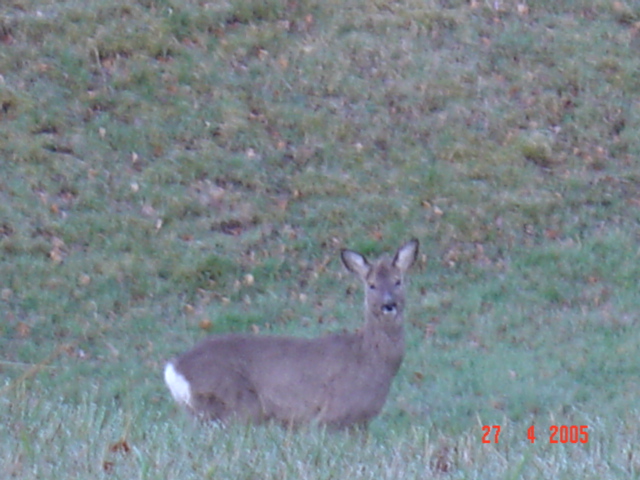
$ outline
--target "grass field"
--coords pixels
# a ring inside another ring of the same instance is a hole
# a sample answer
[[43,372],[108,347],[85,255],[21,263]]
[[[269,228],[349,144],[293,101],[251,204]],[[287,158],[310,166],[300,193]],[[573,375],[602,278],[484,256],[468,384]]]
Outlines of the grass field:
[[[441,478],[464,479],[640,479],[640,363],[637,356],[640,339],[640,4],[634,0],[551,1],[481,0],[2,0],[0,12],[0,477],[25,479],[74,478],[356,479]],[[362,289],[339,263],[339,248],[348,247],[373,255],[393,249],[412,236],[421,239],[421,257],[411,273],[406,358],[384,409],[366,435],[335,434],[312,428],[292,433],[276,426],[198,426],[174,406],[162,380],[163,363],[209,333],[230,331],[314,335],[359,327]],[[588,425],[588,443],[549,443],[549,427]],[[484,426],[500,425],[499,443],[481,443]],[[535,445],[526,438],[531,424],[537,429]]]

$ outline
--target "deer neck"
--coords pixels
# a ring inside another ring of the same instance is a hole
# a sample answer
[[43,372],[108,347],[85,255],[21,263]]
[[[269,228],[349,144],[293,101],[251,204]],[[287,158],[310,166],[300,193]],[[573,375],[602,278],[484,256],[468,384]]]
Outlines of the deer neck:
[[382,322],[378,319],[374,318],[368,318],[362,330],[363,342],[365,350],[391,364],[397,369],[404,355],[405,348],[404,329],[401,318],[392,323],[388,322]]

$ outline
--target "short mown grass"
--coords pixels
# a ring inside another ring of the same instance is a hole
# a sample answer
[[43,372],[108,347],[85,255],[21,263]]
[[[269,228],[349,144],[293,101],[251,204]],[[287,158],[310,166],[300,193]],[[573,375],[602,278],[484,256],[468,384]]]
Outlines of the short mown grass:
[[[640,261],[640,56],[640,7],[631,1],[338,1],[10,0],[0,7],[0,433],[2,475],[8,478],[377,478],[639,478],[638,367],[637,363]],[[312,336],[359,326],[362,288],[339,265],[339,248],[350,247],[374,256],[412,237],[421,239],[421,258],[411,274],[406,359],[383,412],[365,435],[333,434],[312,428],[292,433],[274,426],[199,426],[175,408],[162,382],[162,364],[209,333],[236,331]],[[549,444],[550,425],[589,425],[588,444]],[[482,425],[502,425],[499,444],[481,444]],[[532,446],[525,432],[535,424],[538,440]]]

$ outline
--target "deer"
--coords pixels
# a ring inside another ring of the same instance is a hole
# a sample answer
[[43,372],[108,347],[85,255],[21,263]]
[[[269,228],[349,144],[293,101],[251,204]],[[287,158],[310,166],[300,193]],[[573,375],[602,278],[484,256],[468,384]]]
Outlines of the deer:
[[292,427],[308,424],[323,425],[331,429],[366,429],[370,421],[380,413],[386,401],[392,382],[400,367],[405,353],[404,324],[405,296],[405,272],[415,263],[420,243],[414,238],[400,247],[393,257],[384,255],[371,263],[359,252],[346,249],[341,251],[342,262],[347,270],[357,275],[364,284],[364,325],[354,332],[334,333],[316,338],[236,333],[214,335],[203,340],[190,350],[165,364],[164,380],[176,402],[201,419],[225,423],[233,419],[259,424],[271,421]]

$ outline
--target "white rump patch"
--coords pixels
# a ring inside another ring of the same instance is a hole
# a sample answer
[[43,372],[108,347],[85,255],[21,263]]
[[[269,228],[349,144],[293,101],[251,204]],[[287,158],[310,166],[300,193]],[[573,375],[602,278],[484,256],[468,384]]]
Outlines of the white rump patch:
[[164,378],[167,385],[170,390],[173,397],[178,403],[190,406],[191,404],[191,395],[189,383],[185,377],[175,369],[173,363],[169,362],[166,366],[164,372]]

